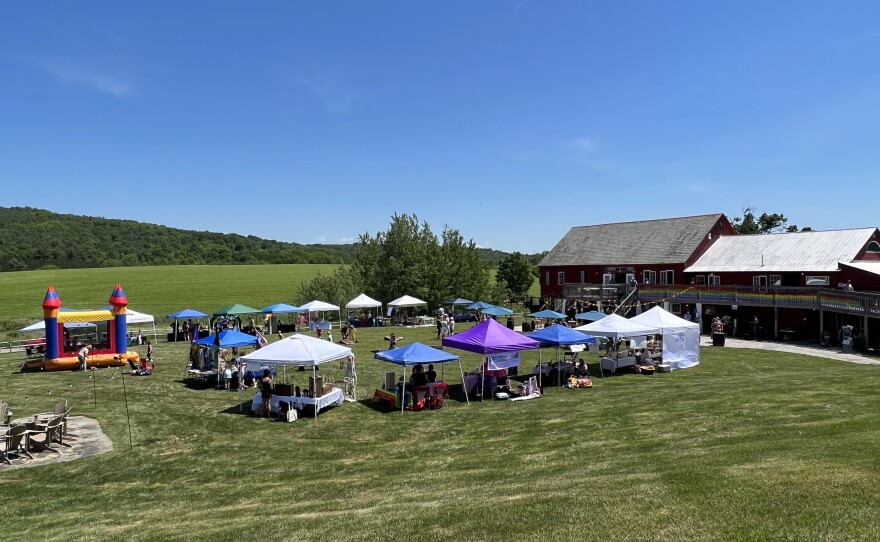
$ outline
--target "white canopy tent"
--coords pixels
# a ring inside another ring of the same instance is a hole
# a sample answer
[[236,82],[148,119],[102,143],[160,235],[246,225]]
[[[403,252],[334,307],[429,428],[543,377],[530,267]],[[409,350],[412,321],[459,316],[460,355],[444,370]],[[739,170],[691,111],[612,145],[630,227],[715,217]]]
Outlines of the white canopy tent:
[[630,319],[630,321],[658,328],[663,337],[662,344],[663,362],[669,364],[671,369],[682,369],[691,367],[699,364],[700,338],[700,325],[681,318],[665,310],[658,305],[651,309]]
[[421,300],[414,297],[407,295],[401,297],[392,301],[387,304],[389,308],[398,308],[420,306],[427,306],[427,302]]
[[[320,313],[321,320],[325,320],[324,313],[330,311],[335,311],[340,312],[340,307],[320,300],[315,300],[298,307],[303,311],[307,313],[308,317],[308,324],[313,332],[314,330],[313,323],[316,327],[318,323],[312,322],[311,313]],[[329,329],[330,325],[328,321],[326,330]]]
[[584,332],[590,335],[607,337],[615,339],[660,333],[658,327],[645,325],[622,317],[616,314],[611,314],[600,320],[574,328],[575,330]]
[[[240,361],[247,363],[249,370],[252,365],[297,366],[308,366],[312,367],[313,378],[316,377],[316,367],[321,364],[340,359],[346,358],[352,355],[352,349],[322,339],[300,334],[295,334],[275,342],[241,357]],[[317,419],[318,410],[317,405],[314,412]]]
[[347,309],[355,309],[374,308],[381,307],[382,303],[368,296],[364,292],[350,301],[346,306]]
[[386,314],[390,317],[394,309],[400,310],[404,308],[411,307],[427,306],[427,302],[421,300],[412,296],[405,295],[392,301],[387,304],[388,309]]

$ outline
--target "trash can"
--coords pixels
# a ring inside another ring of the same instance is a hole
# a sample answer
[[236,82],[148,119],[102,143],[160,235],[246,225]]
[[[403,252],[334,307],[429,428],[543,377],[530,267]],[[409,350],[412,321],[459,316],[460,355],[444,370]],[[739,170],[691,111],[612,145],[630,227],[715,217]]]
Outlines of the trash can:
[[726,336],[723,332],[721,333],[712,333],[712,342],[713,346],[721,346],[721,347],[725,346],[725,340]]
[[508,329],[513,330],[514,330],[514,318],[512,317],[508,317],[507,320],[507,325]]

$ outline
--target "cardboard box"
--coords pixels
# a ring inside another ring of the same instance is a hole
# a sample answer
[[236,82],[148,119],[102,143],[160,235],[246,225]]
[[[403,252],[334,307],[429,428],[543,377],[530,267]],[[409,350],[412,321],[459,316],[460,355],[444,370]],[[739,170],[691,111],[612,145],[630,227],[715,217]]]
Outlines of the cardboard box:
[[321,397],[323,394],[323,379],[321,375],[316,377],[309,377],[309,385],[308,387],[311,397]]
[[275,395],[284,396],[289,396],[293,395],[291,385],[289,384],[276,384],[274,392]]

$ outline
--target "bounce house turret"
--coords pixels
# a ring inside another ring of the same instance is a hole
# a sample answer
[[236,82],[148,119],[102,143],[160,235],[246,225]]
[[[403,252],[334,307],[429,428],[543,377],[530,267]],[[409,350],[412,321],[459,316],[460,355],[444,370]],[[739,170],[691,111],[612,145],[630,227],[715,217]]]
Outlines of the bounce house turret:
[[109,300],[114,318],[114,353],[122,355],[126,354],[127,338],[126,316],[127,310],[127,299],[121,285],[117,284],[114,288]]
[[59,332],[58,315],[61,304],[60,299],[52,286],[49,286],[46,293],[42,306],[44,314],[45,334],[45,344],[44,359],[48,361],[58,357],[59,349]]

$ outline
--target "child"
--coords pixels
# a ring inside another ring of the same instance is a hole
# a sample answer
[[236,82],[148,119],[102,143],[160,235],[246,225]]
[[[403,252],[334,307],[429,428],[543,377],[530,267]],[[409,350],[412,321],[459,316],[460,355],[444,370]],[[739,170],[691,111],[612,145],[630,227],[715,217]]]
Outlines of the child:
[[148,363],[152,364],[153,360],[152,358],[153,352],[153,347],[150,340],[147,340],[146,345],[147,343],[146,358]]

